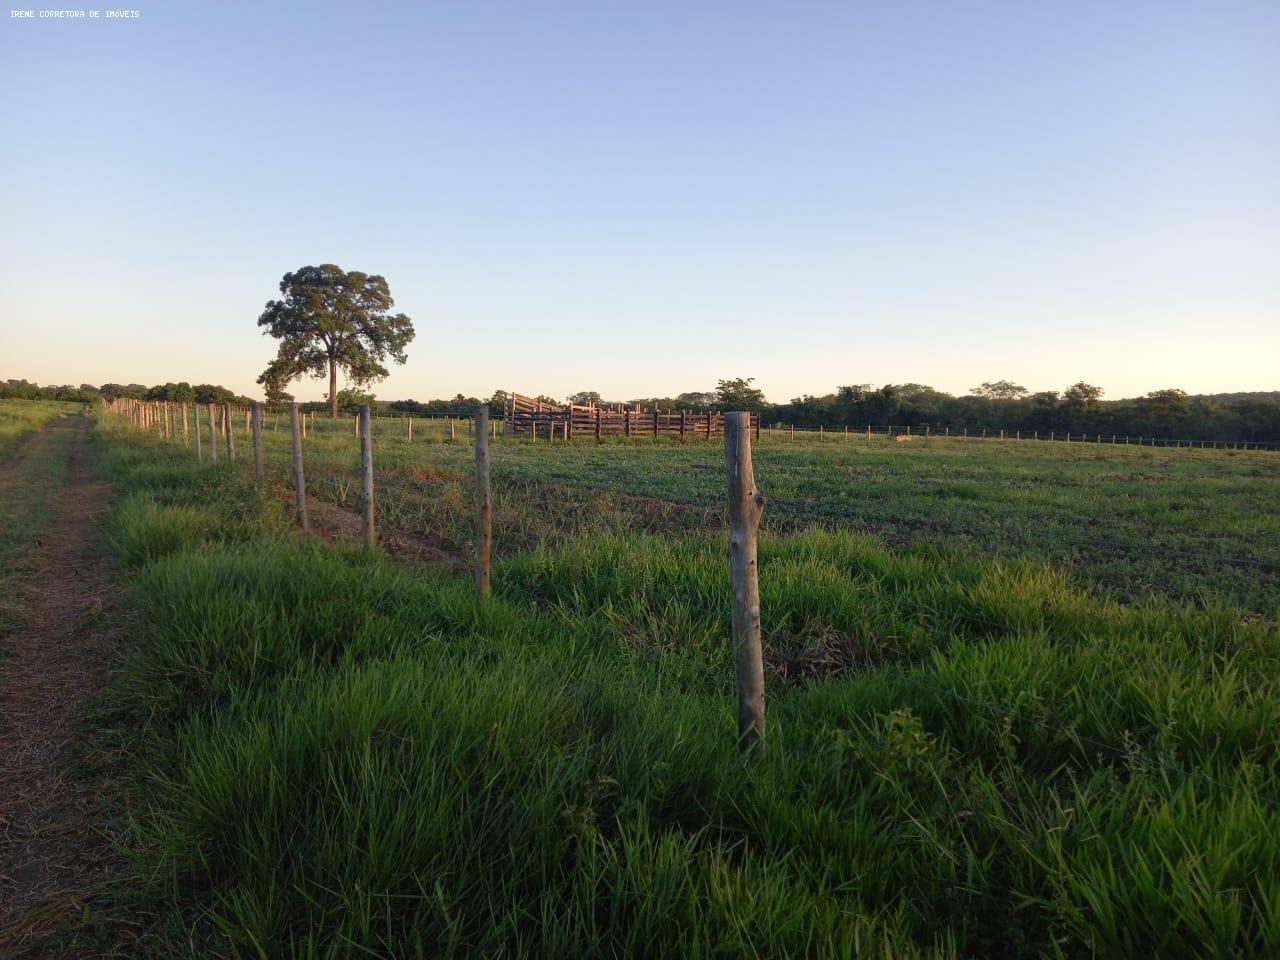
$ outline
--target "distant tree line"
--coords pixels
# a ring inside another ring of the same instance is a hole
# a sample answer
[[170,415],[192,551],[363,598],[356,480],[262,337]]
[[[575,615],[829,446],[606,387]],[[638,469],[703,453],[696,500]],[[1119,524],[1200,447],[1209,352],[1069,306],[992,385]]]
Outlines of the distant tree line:
[[[960,397],[921,384],[847,385],[823,396],[805,395],[780,404],[770,403],[751,378],[719,379],[716,389],[611,401],[596,391],[580,391],[562,399],[543,395],[536,398],[551,405],[566,403],[609,405],[620,403],[667,410],[747,410],[760,414],[767,423],[832,428],[896,425],[918,430],[1058,432],[1270,443],[1280,443],[1280,392],[1191,395],[1177,388],[1157,390],[1133,399],[1105,400],[1101,388],[1082,382],[1058,391],[1033,392],[1007,380],[983,383]],[[251,399],[220,385],[171,382],[159,385],[121,384],[44,386],[12,378],[0,384],[0,397],[88,402],[123,397],[191,403],[251,403]],[[377,415],[471,415],[480,403],[488,404],[492,416],[501,417],[508,394],[498,389],[485,399],[465,395],[427,400],[377,400],[373,394],[353,387],[338,391],[337,409],[353,415],[363,403],[371,405]],[[322,402],[301,403],[304,410],[331,410],[328,393]],[[267,402],[287,402],[291,395],[276,393]]]
[[69,401],[74,402],[96,402],[99,397],[98,388],[85,384],[75,387],[70,385],[50,386],[41,386],[23,379],[9,379],[0,384],[0,398],[9,399]]
[[106,383],[96,386],[91,384],[52,386],[42,386],[26,380],[11,379],[0,384],[0,398],[64,400],[82,402],[110,401],[122,397],[143,400],[153,400],[188,403],[229,403],[247,405],[253,400],[220,385],[198,384],[194,386],[186,382],[155,385]]
[[833,427],[894,424],[918,429],[1058,432],[1280,443],[1280,392],[1194,396],[1175,388],[1156,390],[1137,398],[1106,401],[1101,388],[1080,381],[1062,391],[1031,392],[1007,380],[975,386],[967,396],[955,396],[921,384],[888,384],[876,389],[867,384],[840,387],[836,392],[820,396],[807,395],[767,408],[768,420],[788,424]]

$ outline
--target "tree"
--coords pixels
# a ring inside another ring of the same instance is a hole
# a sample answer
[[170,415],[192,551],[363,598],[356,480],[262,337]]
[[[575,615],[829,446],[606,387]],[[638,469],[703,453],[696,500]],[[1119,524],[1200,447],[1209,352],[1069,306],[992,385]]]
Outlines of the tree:
[[586,405],[602,406],[605,402],[597,391],[582,391],[571,395],[566,399],[572,404],[587,406]]
[[263,385],[265,401],[269,404],[280,404],[287,403],[293,400],[294,396],[285,389],[287,382],[279,377],[269,377],[265,376],[258,381]]
[[411,319],[402,313],[388,313],[394,304],[385,278],[356,271],[347,272],[332,264],[303,267],[284,276],[279,287],[283,299],[269,301],[257,322],[281,342],[277,355],[257,381],[261,384],[282,388],[295,378],[306,374],[320,379],[328,372],[330,416],[338,416],[339,396],[337,376],[340,367],[352,386],[366,386],[389,375],[383,363],[389,358],[402,365],[406,360],[405,348],[415,335]]
[[[373,408],[377,402],[373,392],[363,391],[353,387],[347,387],[339,390],[337,397],[339,410],[348,413],[358,413],[361,406],[366,404]],[[324,399],[332,411],[333,404],[327,394]]]
[[1173,429],[1176,421],[1180,420],[1187,412],[1189,408],[1188,396],[1183,390],[1176,388],[1167,388],[1148,392],[1145,396],[1137,399],[1136,404],[1143,417],[1155,427],[1167,432]]
[[707,409],[717,406],[719,399],[718,394],[714,392],[698,391],[691,391],[678,394],[673,405],[682,409]]
[[1065,390],[1062,396],[1064,404],[1070,408],[1080,409],[1090,407],[1097,404],[1104,392],[1102,388],[1082,382],[1077,383]]
[[716,391],[716,403],[722,410],[758,412],[766,406],[767,402],[762,391],[751,386],[755,378],[738,378],[730,380],[718,380]]
[[212,403],[216,404],[229,403],[235,400],[235,394],[229,389],[219,385],[199,384],[194,387],[194,401],[201,404]]
[[1028,395],[1027,388],[1007,380],[1001,380],[993,382],[984,382],[980,386],[971,388],[970,394],[987,399],[1000,400],[1021,399]]

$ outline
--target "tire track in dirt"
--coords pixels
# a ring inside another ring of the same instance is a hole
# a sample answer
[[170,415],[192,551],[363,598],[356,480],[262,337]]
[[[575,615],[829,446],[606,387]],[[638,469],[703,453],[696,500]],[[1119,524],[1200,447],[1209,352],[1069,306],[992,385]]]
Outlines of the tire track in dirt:
[[[106,681],[116,637],[95,623],[112,589],[99,525],[107,503],[107,485],[95,479],[85,461],[84,446],[90,420],[82,417],[68,454],[65,483],[23,595],[23,624],[9,640],[7,653],[0,661],[0,959],[66,955],[69,948],[52,941],[52,934],[80,915],[116,861],[112,846],[96,813],[104,784],[71,775],[69,760],[79,733],[84,707]],[[23,464],[15,458],[4,465],[0,483]]]

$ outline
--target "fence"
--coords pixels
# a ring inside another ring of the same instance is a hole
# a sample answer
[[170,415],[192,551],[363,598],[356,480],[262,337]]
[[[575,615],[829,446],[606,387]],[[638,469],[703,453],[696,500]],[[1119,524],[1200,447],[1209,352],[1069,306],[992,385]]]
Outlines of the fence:
[[[765,500],[754,485],[751,454],[752,428],[760,425],[747,413],[729,413],[704,420],[705,438],[716,428],[725,439],[731,529],[732,627],[738,688],[739,746],[745,752],[764,750],[764,676],[757,564],[757,534]],[[488,409],[482,405],[475,412],[472,431],[475,447],[475,584],[481,603],[490,593],[492,499],[490,487],[489,450],[490,435]],[[175,440],[180,423],[184,444],[193,432],[196,460],[204,459],[198,406],[194,420],[189,419],[187,404],[119,398],[106,407],[142,431],[154,430],[161,441]],[[224,440],[228,463],[235,460],[234,422],[242,415],[246,431],[250,433],[255,482],[261,488],[265,482],[262,405],[256,403],[247,409],[226,404],[207,404],[210,461],[216,462],[219,439]],[[363,406],[354,424],[360,450],[362,540],[370,550],[377,546],[375,520],[373,422],[369,406]],[[291,473],[296,519],[303,532],[309,529],[303,447],[306,418],[295,402],[288,410],[291,439]],[[595,423],[599,435],[600,418],[597,412]]]
[[[606,436],[641,438],[677,437],[682,440],[707,439],[723,436],[725,431],[725,414],[712,411],[661,411],[656,407],[645,411],[641,406],[609,405],[550,404],[515,393],[509,393],[504,408],[504,435],[528,435],[536,439],[539,435],[567,440],[584,437],[600,439]],[[758,439],[760,427],[759,417],[752,415],[751,425]]]
[[[754,544],[765,500],[754,485],[751,463],[751,438],[761,430],[757,420],[744,413],[727,415],[721,422],[725,443],[730,522],[730,569],[733,588],[733,628],[736,670],[739,682],[739,741],[744,749],[763,749],[764,713],[760,639],[760,615]],[[180,436],[199,459],[218,460],[220,448],[229,462],[236,459],[235,432],[243,422],[254,462],[254,478],[260,486],[265,483],[263,456],[264,408],[256,403],[249,409],[224,404],[199,407],[160,401],[146,402],[122,398],[108,403],[106,407],[139,429],[161,440],[174,441]],[[488,446],[494,430],[484,406],[469,420],[453,419],[442,422],[461,425],[469,433],[476,450],[475,489],[475,574],[477,595],[484,597],[489,593],[492,508]],[[374,522],[374,421],[366,406],[350,428],[345,420],[325,421],[324,432],[354,438],[359,450],[361,486],[360,502],[363,539],[370,548],[378,544]],[[291,484],[297,521],[305,531],[308,527],[306,485],[303,456],[308,417],[291,404],[287,427],[291,434]],[[778,436],[783,444],[796,433],[827,436],[833,439],[930,437],[930,432],[912,434],[910,428],[868,426],[861,431],[766,427],[766,436]],[[1050,442],[1082,442],[1084,435],[1050,433],[1042,436],[1033,431],[1030,436],[1017,433],[1004,439]],[[1256,558],[1186,554],[1209,563],[1249,564],[1272,568],[1276,565]],[[397,428],[388,440],[409,440],[411,418],[381,418]],[[955,442],[1000,438],[999,434],[952,435],[944,431],[931,437]],[[1079,541],[1076,547],[1107,546],[1143,549],[1098,537]],[[1091,435],[1086,442],[1124,443],[1124,438]],[[1268,449],[1250,444],[1248,449]]]
[[785,424],[780,422],[766,425],[763,429],[768,436],[815,436],[838,439],[872,438],[878,436],[893,440],[922,439],[997,440],[1107,444],[1192,449],[1228,449],[1258,451],[1280,451],[1280,442],[1170,438],[1100,433],[1077,433],[1057,431],[1039,431],[992,429],[981,428],[971,431],[967,428],[932,431],[930,427],[919,427],[891,425],[839,426]]

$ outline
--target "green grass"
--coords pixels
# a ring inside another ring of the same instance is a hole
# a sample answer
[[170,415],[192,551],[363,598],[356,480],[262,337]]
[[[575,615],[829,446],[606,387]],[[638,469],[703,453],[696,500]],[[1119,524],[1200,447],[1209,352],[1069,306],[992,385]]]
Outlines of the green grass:
[[[1155,590],[1122,604],[1082,589],[1077,572],[926,541],[888,547],[881,537],[834,529],[771,533],[761,543],[760,571],[768,667],[769,751],[745,763],[735,749],[725,541],[718,532],[627,529],[551,540],[498,563],[492,602],[477,605],[469,580],[438,569],[402,569],[364,551],[328,549],[290,533],[279,504],[252,493],[237,470],[195,466],[182,448],[137,440],[112,434],[110,470],[127,493],[112,528],[148,633],[108,705],[135,788],[134,870],[120,896],[154,955],[371,956],[1270,956],[1280,951],[1280,642],[1276,626],[1212,596],[1184,605]],[[673,489],[714,460],[710,451],[668,449]],[[565,451],[569,463],[617,453],[651,467],[661,452]],[[551,469],[551,458],[509,445],[515,469]]]
[[[892,541],[999,559],[1036,558],[1069,573],[1079,585],[1103,597],[1131,601],[1154,595],[1203,605],[1223,601],[1274,618],[1280,589],[1280,472],[1276,453],[1152,448],[1108,444],[923,438],[907,443],[828,436],[795,438],[766,431],[755,453],[757,481],[769,499],[764,529],[783,535],[815,527],[877,533]],[[587,533],[716,531],[723,524],[723,454],[720,442],[557,443],[497,440],[493,450],[495,548],[505,556],[574,542]],[[424,442],[421,424],[409,446],[397,421],[383,420],[376,428],[378,514],[384,524],[430,537],[463,555],[471,550],[471,441],[460,427],[456,442]],[[358,452],[350,421],[316,420],[305,444],[310,495],[352,508],[358,506]],[[287,423],[272,431],[268,419],[267,455],[278,485],[287,483]],[[242,460],[249,444],[239,438]]]
[[22,442],[52,420],[78,412],[82,408],[81,404],[64,402],[0,399],[0,462],[5,461]]

